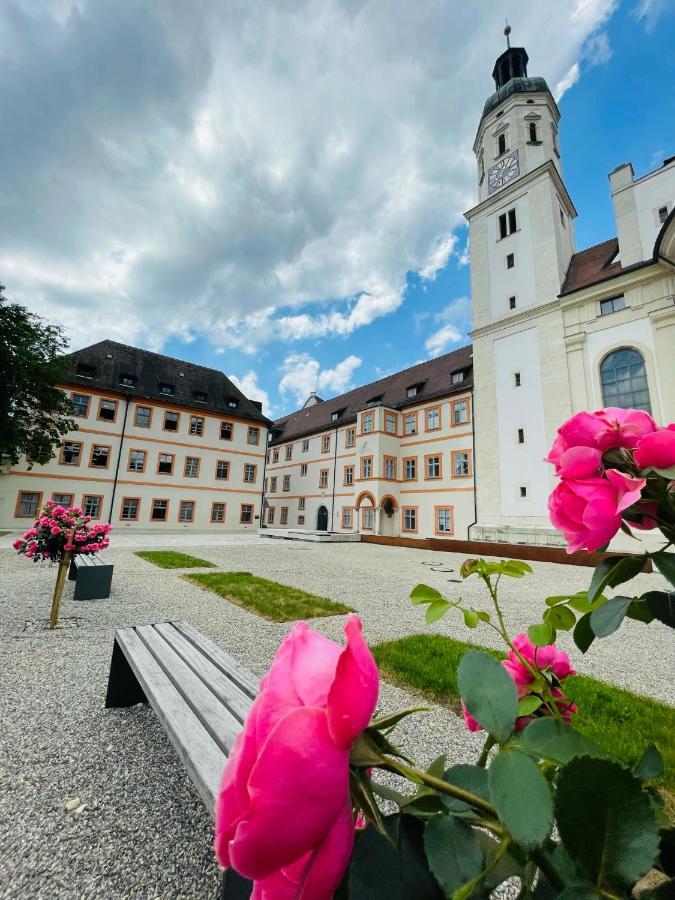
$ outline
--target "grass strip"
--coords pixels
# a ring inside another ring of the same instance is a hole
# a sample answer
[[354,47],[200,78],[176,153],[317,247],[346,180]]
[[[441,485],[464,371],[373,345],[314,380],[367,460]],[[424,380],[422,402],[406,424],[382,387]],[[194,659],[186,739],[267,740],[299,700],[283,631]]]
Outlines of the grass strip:
[[0,531],[0,537],[2,537],[10,533],[9,531]]
[[[637,695],[587,676],[570,676],[565,682],[565,693],[580,709],[574,720],[574,728],[608,750],[616,758],[629,766],[640,758],[648,742],[656,744],[664,758],[665,774],[659,782],[671,795],[675,790],[675,709],[648,698]],[[372,650],[383,677],[401,686],[411,688],[458,713],[460,708],[457,680],[457,667],[462,656],[470,649],[480,650],[502,659],[506,654],[440,635],[413,635],[402,639],[375,645]]]
[[186,554],[174,551],[137,551],[135,555],[159,567],[168,569],[179,568],[195,568],[202,567],[214,568],[216,567],[214,563]]
[[213,592],[234,604],[254,612],[266,619],[276,622],[285,622],[303,619],[344,614],[353,611],[350,607],[306,592],[302,590],[255,576],[247,572],[217,572],[182,576],[187,580]]

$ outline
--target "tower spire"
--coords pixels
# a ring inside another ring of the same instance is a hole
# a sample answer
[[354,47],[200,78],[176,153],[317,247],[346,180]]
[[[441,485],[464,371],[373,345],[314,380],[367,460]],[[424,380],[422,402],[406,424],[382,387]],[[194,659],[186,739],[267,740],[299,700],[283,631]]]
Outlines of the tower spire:
[[508,19],[505,19],[506,25],[503,32],[506,38],[507,44],[507,49],[510,49],[510,39],[511,27],[508,22]]

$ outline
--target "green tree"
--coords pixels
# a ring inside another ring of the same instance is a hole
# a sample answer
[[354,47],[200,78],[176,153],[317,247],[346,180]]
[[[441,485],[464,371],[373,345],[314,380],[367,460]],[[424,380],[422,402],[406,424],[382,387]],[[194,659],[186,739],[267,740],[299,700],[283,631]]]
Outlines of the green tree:
[[72,407],[67,395],[55,386],[63,381],[64,352],[67,346],[66,339],[60,330],[18,304],[7,302],[7,298],[3,296],[4,286],[0,284],[0,467],[17,464],[23,454],[27,457],[30,466],[35,463],[45,464],[55,455],[54,449],[60,442],[62,435],[77,429],[77,423],[70,417]]

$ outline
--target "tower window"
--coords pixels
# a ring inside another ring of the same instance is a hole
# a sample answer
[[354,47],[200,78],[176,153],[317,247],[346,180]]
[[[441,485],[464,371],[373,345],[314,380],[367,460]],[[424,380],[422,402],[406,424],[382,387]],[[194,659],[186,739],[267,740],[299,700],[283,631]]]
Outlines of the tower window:
[[536,124],[533,122],[529,122],[529,138],[530,142],[535,143],[538,141]]
[[515,296],[511,296],[510,298],[509,296],[509,309],[512,310],[516,309],[516,298]]
[[600,314],[603,316],[619,311],[625,308],[625,299],[624,295],[618,295],[618,296],[600,301]]
[[527,496],[527,487],[522,485],[519,488],[519,494],[521,498],[526,498]]
[[525,442],[525,436],[524,429],[522,428],[518,428],[517,432],[518,442],[520,444],[524,444]]
[[503,133],[498,136],[498,155],[501,155],[506,152],[506,137]]
[[563,211],[561,207],[559,207],[560,219],[563,228],[567,227],[566,226],[565,216]]
[[513,252],[509,254],[507,254],[506,259],[506,263],[507,269],[509,269],[513,268],[515,264],[515,260]]
[[658,209],[658,216],[660,224],[664,224],[668,216],[668,206],[664,206]]
[[514,375],[514,386],[516,387],[520,387],[521,385],[521,373],[519,372],[515,372]]
[[517,218],[515,208],[513,208],[504,213],[499,215],[498,219],[499,235],[499,239],[502,239],[513,233],[517,230]]

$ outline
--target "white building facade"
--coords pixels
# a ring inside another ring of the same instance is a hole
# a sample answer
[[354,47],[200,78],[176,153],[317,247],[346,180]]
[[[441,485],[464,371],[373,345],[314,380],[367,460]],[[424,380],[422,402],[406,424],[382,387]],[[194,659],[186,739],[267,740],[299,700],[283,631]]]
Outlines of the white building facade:
[[619,237],[577,254],[573,226],[576,212],[564,184],[558,135],[560,114],[544,79],[527,77],[527,54],[523,48],[510,48],[497,60],[493,74],[497,90],[485,104],[474,146],[477,162],[478,204],[467,213],[471,246],[476,435],[477,524],[471,529],[474,539],[560,544],[563,539],[548,523],[547,501],[554,484],[552,468],[543,463],[561,422],[576,411],[611,406],[645,408],[662,422],[675,420],[675,268],[674,239],[675,159],[667,160],[659,170],[635,181],[630,164],[621,166],[609,175]]

